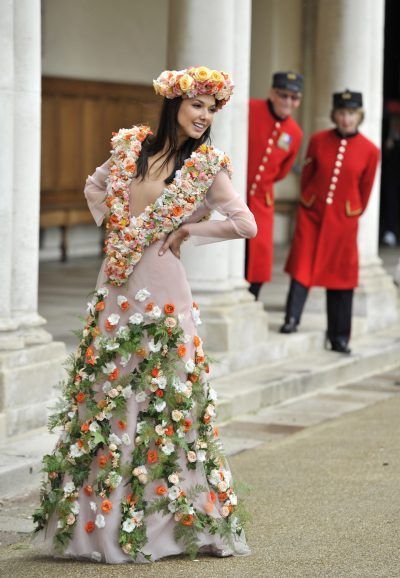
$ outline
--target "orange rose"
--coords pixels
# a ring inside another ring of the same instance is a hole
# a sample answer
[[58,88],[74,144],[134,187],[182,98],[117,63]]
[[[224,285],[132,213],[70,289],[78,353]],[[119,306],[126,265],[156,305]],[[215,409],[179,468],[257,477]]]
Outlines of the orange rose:
[[96,304],[95,309],[96,311],[100,311],[104,310],[105,306],[105,302],[104,301],[100,301]]
[[106,466],[108,459],[108,457],[103,455],[98,458],[98,463],[100,468],[104,468]]
[[155,392],[158,397],[162,398],[164,395],[164,394],[163,390],[159,389],[157,390],[155,391],[157,392]]
[[92,521],[90,521],[86,523],[85,527],[85,531],[88,533],[92,533],[95,529],[95,523]]
[[154,303],[152,302],[151,302],[147,304],[145,308],[145,311],[148,312],[152,311],[154,307]]
[[189,419],[185,419],[184,422],[184,431],[187,432],[190,430],[192,423],[193,422]]
[[91,496],[93,493],[93,489],[91,485],[85,485],[83,489],[85,494],[88,496]]
[[129,309],[129,305],[130,306],[128,301],[123,301],[125,302],[122,302],[121,306],[120,306],[123,311],[125,311]]
[[86,396],[85,395],[83,392],[79,392],[76,396],[76,399],[77,403],[82,403],[85,399]]
[[117,424],[119,428],[119,429],[124,430],[125,430],[127,426],[126,427],[126,422],[122,421],[123,420],[119,420],[118,419]]
[[228,494],[226,492],[222,492],[218,494],[219,501],[223,502],[227,500],[228,498]]
[[219,432],[218,427],[215,427],[213,431],[214,437],[217,438],[219,434]]
[[108,378],[110,381],[114,381],[114,380],[118,379],[119,374],[119,370],[117,367],[113,372],[109,374]]
[[158,368],[153,368],[151,372],[152,377],[156,378],[157,376],[158,378],[159,372]]
[[112,504],[110,500],[107,499],[103,501],[101,505],[101,508],[103,512],[108,513],[112,510]]
[[183,516],[181,520],[181,523],[186,526],[191,526],[193,523],[193,515],[189,514],[184,516]]
[[97,405],[99,408],[100,409],[104,409],[107,405],[107,401],[105,399],[101,399],[97,404]]
[[166,494],[167,492],[167,488],[164,486],[161,485],[156,487],[155,492],[157,495],[162,496]]
[[183,210],[182,207],[176,206],[174,208],[173,206],[172,212],[175,217],[178,217],[182,215],[183,214]]
[[171,425],[169,425],[165,430],[165,434],[168,436],[172,436],[174,432],[173,426]]
[[81,429],[82,432],[87,432],[89,430],[89,426],[86,422],[82,424]]
[[158,452],[155,450],[149,450],[147,454],[147,460],[149,464],[156,463],[158,460]]
[[214,509],[214,504],[211,502],[207,502],[205,505],[205,509],[206,513],[211,514]]
[[193,344],[194,342],[195,347],[199,347],[201,343],[201,342],[200,338],[196,335],[193,339]]
[[192,374],[189,376],[189,380],[193,383],[196,383],[198,380],[198,376],[194,374]]
[[172,304],[165,304],[164,309],[166,314],[173,314],[175,310],[175,306]]
[[141,357],[146,357],[147,353],[147,350],[144,348],[139,348],[136,350],[136,354]]
[[212,503],[215,503],[217,498],[217,497],[214,491],[211,490],[209,493],[209,498]]
[[178,347],[178,351],[177,349],[178,355],[180,357],[184,357],[184,356],[186,353],[186,347],[182,344],[181,343]]

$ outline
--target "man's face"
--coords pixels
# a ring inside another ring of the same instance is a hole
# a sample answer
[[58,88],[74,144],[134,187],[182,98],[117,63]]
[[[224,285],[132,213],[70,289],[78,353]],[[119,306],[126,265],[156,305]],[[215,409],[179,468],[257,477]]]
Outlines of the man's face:
[[272,103],[275,113],[280,117],[284,118],[292,115],[295,110],[300,106],[302,94],[298,92],[296,92],[281,88],[271,88],[269,97]]

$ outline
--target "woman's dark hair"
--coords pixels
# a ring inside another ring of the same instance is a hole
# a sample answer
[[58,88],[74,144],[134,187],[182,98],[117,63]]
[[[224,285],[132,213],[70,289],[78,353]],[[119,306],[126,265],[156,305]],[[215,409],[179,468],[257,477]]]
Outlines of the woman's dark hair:
[[178,122],[177,118],[179,109],[182,103],[182,97],[177,97],[173,99],[164,98],[163,106],[160,113],[158,129],[155,135],[149,135],[143,143],[141,153],[137,162],[137,177],[143,179],[148,171],[148,159],[162,150],[168,145],[163,162],[160,168],[162,168],[175,156],[175,166],[172,172],[165,180],[165,184],[169,184],[173,181],[176,171],[180,169],[188,157],[202,144],[206,142],[210,142],[210,133],[211,127],[208,127],[199,139],[187,138],[179,148],[178,145]]

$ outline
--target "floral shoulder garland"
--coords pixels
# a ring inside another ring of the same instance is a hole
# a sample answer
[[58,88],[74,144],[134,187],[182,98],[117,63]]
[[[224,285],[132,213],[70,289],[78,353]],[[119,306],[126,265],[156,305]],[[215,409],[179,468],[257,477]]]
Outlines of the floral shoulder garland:
[[107,226],[108,234],[105,245],[106,261],[106,273],[110,284],[120,286],[124,284],[141,258],[144,248],[176,229],[196,210],[203,200],[217,173],[224,167],[231,174],[230,158],[216,148],[202,144],[185,162],[181,170],[177,171],[171,184],[166,187],[160,197],[136,218],[130,216],[129,203],[129,190],[137,169],[137,163],[142,147],[142,143],[151,132],[148,126],[134,126],[130,129],[122,129],[111,138],[112,150],[111,165],[107,185],[107,194],[106,203],[110,210]]

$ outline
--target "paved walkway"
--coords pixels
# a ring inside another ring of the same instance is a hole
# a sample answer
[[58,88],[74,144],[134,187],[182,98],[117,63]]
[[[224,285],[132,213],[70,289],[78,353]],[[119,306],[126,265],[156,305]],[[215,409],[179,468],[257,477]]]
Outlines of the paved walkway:
[[400,421],[400,369],[342,387],[315,393],[263,410],[257,414],[243,416],[221,428],[236,478],[252,487],[245,503],[253,518],[248,528],[248,538],[252,551],[251,557],[222,559],[203,557],[198,561],[175,558],[147,566],[110,566],[71,562],[58,562],[37,555],[29,545],[27,535],[32,523],[29,517],[37,499],[37,492],[3,503],[0,509],[0,575],[6,577],[53,577],[61,573],[66,577],[117,577],[132,576],[166,578],[190,575],[194,578],[232,577],[273,578],[331,577],[396,578],[400,577],[400,455],[399,451]]

